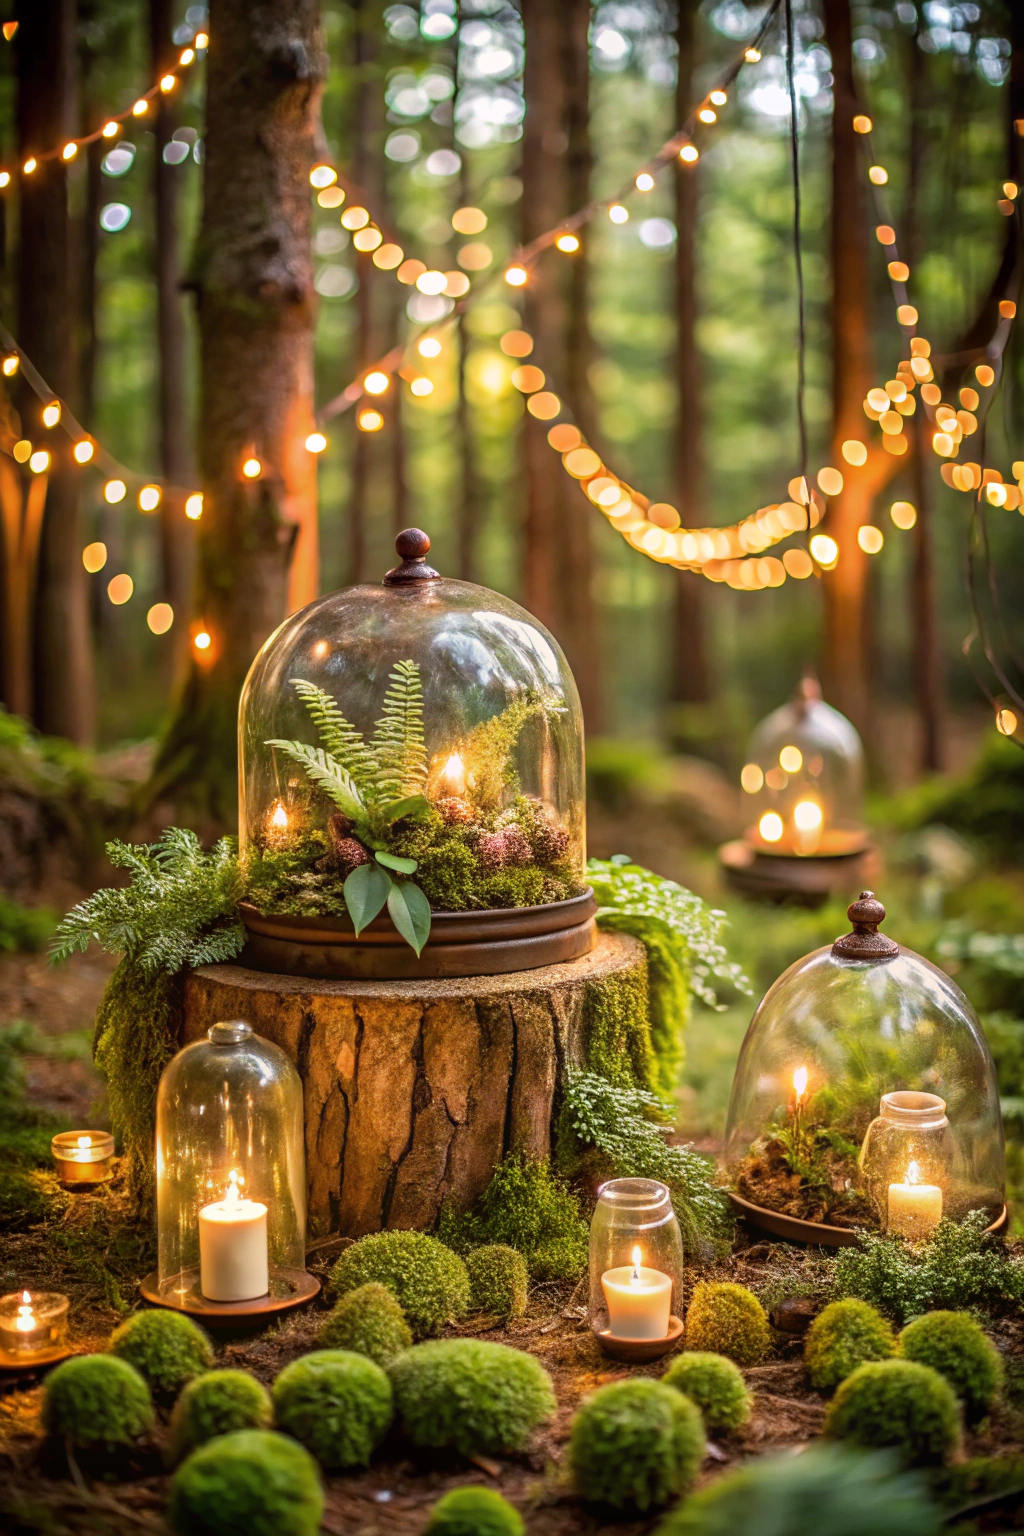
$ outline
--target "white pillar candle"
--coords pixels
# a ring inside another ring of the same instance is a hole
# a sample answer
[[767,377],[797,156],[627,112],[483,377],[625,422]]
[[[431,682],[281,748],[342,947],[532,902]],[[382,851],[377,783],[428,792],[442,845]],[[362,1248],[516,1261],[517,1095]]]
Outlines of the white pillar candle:
[[609,1317],[609,1332],[612,1337],[630,1340],[649,1340],[665,1338],[668,1334],[673,1285],[671,1277],[658,1270],[641,1266],[641,1250],[634,1247],[631,1264],[610,1269],[602,1275],[602,1286]]
[[890,1184],[888,1188],[888,1231],[910,1238],[926,1237],[942,1219],[943,1197],[940,1186],[920,1182],[920,1172],[916,1162],[910,1161],[905,1182]]
[[241,1198],[239,1192],[239,1176],[232,1170],[224,1199],[203,1207],[199,1213],[200,1257],[200,1288],[204,1297],[211,1301],[234,1302],[253,1299],[266,1295],[269,1289],[267,1207],[261,1203]]

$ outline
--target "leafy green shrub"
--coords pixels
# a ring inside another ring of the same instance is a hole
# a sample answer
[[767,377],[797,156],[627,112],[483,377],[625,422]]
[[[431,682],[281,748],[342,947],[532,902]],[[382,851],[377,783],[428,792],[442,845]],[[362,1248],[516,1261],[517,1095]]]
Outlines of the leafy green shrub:
[[525,1536],[525,1526],[517,1510],[495,1491],[484,1487],[465,1487],[454,1490],[441,1498],[432,1510],[425,1531],[425,1536]]
[[585,1271],[588,1260],[589,1231],[578,1200],[568,1185],[554,1173],[548,1160],[532,1160],[512,1153],[498,1165],[488,1185],[469,1213],[458,1214],[447,1205],[443,1211],[438,1235],[460,1253],[480,1245],[507,1245],[522,1252],[532,1279],[576,1279]]
[[419,1337],[436,1335],[446,1325],[463,1317],[469,1308],[469,1279],[462,1259],[437,1238],[416,1231],[397,1230],[366,1235],[342,1253],[331,1272],[331,1284],[339,1297],[369,1282],[379,1282],[388,1288],[398,1300],[415,1335]]
[[762,1359],[770,1346],[770,1332],[767,1317],[761,1304],[748,1288],[732,1282],[699,1282],[694,1289],[685,1320],[686,1349],[712,1352],[724,1355],[740,1365],[753,1365]]
[[805,1339],[804,1362],[812,1385],[820,1392],[831,1392],[858,1366],[869,1361],[886,1359],[897,1353],[892,1326],[869,1304],[852,1298],[830,1303],[813,1321]]
[[741,1372],[733,1361],[719,1354],[697,1351],[687,1352],[675,1356],[662,1378],[663,1383],[686,1395],[699,1408],[706,1428],[713,1432],[730,1432],[742,1427],[751,1417],[751,1397]]
[[56,926],[56,917],[48,907],[26,907],[18,902],[0,894],[0,951],[11,953],[20,952],[37,952],[45,947]]
[[965,1414],[969,1421],[982,1418],[991,1408],[1001,1389],[1004,1374],[1001,1355],[975,1319],[963,1313],[948,1311],[936,1311],[916,1319],[904,1328],[899,1337],[900,1350],[904,1358],[932,1368],[947,1380],[964,1406]]
[[907,1464],[940,1464],[959,1444],[959,1414],[956,1399],[947,1381],[931,1368],[908,1360],[892,1359],[860,1365],[839,1387],[828,1408],[824,1427],[827,1436],[869,1449],[893,1447]]
[[634,1378],[606,1385],[585,1399],[572,1420],[568,1457],[578,1494],[588,1502],[605,1505],[622,1512],[643,1512],[661,1506],[690,1487],[701,1465],[705,1450],[704,1426],[699,1410],[691,1400],[672,1388],[646,1378]]
[[274,1382],[272,1393],[276,1424],[307,1447],[327,1471],[366,1466],[393,1418],[393,1391],[385,1371],[363,1355],[343,1350],[324,1350],[301,1357],[284,1368]]
[[71,1358],[59,1365],[47,1378],[42,1413],[43,1425],[49,1434],[67,1439],[77,1448],[128,1446],[153,1427],[154,1416],[149,1389],[144,1379],[128,1362],[109,1355],[88,1355]]
[[890,1455],[855,1452],[842,1447],[818,1445],[799,1456],[781,1455],[759,1458],[724,1476],[689,1497],[663,1520],[656,1536],[820,1536],[824,1531],[833,1536],[939,1536],[942,1526],[939,1512],[929,1498],[921,1475],[895,1470]]
[[209,1337],[190,1317],[175,1311],[154,1309],[137,1313],[115,1329],[111,1336],[110,1349],[114,1355],[127,1361],[137,1369],[155,1393],[164,1397],[176,1394],[183,1385],[212,1366],[214,1353]]
[[[42,1108],[32,1105],[27,1098],[24,1056],[40,1046],[35,1031],[29,1022],[19,1021],[0,1028],[0,1230],[24,1230],[59,1214],[67,1203],[67,1198],[58,1188],[52,1173],[50,1143],[53,1132],[64,1128],[65,1123]],[[48,1170],[49,1177],[36,1170]]]
[[470,1282],[471,1306],[476,1310],[505,1319],[522,1315],[525,1311],[529,1276],[524,1258],[518,1251],[504,1244],[484,1245],[469,1252],[465,1260]]
[[555,1400],[549,1375],[533,1356],[497,1343],[466,1338],[436,1341],[416,1346],[394,1360],[390,1372],[403,1431],[418,1447],[451,1447],[467,1455],[517,1450],[536,1426],[554,1413]]
[[959,777],[927,780],[899,798],[894,808],[899,826],[916,827],[936,822],[980,841],[1000,862],[1017,863],[1024,854],[1024,754],[1012,741],[992,731],[978,760],[967,773]]
[[348,1350],[366,1356],[383,1367],[413,1343],[412,1335],[401,1306],[390,1290],[378,1282],[369,1282],[343,1295],[318,1330],[317,1339],[322,1348]]
[[273,1421],[273,1408],[269,1394],[263,1385],[245,1371],[234,1369],[209,1371],[187,1383],[177,1398],[169,1423],[167,1455],[168,1465],[175,1466],[200,1445],[217,1436],[244,1429],[268,1429]]
[[212,1439],[189,1456],[175,1474],[170,1487],[168,1521],[176,1536],[318,1536],[324,1502],[316,1463],[303,1447],[285,1436],[267,1430],[243,1430]]
[[834,1265],[834,1287],[839,1296],[852,1296],[869,1302],[899,1322],[933,1309],[961,1309],[1009,1302],[1019,1304],[1024,1300],[1024,1261],[1007,1257],[1001,1247],[984,1235],[987,1218],[984,1212],[974,1212],[962,1221],[941,1220],[928,1242],[911,1246],[899,1238],[863,1234],[859,1246],[841,1249]]

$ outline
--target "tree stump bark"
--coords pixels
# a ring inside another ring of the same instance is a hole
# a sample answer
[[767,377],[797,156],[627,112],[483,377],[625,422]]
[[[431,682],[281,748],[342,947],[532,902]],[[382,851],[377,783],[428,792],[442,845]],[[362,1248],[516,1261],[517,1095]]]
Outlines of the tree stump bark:
[[643,946],[629,935],[602,932],[592,953],[572,962],[499,976],[397,982],[317,981],[261,973],[230,964],[203,967],[186,978],[184,1044],[201,1037],[216,1021],[240,1018],[281,1047],[296,1064],[304,1085],[307,1170],[311,1230],[357,1236],[386,1228],[431,1229],[448,1197],[465,1209],[484,1191],[497,1164],[508,1152],[547,1157],[565,1069],[586,1062],[590,990],[647,969]]

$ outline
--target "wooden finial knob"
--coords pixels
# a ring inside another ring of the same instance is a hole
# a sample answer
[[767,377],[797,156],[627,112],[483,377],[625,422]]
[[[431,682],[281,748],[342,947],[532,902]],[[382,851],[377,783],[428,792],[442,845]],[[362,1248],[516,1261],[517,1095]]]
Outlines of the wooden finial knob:
[[859,898],[848,907],[847,914],[853,927],[851,933],[838,937],[832,947],[832,954],[840,958],[878,960],[892,958],[899,954],[899,945],[877,930],[885,916],[885,907],[872,891],[861,891]]
[[384,578],[384,585],[404,585],[426,580],[438,579],[438,572],[426,564],[425,558],[430,548],[430,537],[421,529],[411,528],[400,532],[395,539],[395,548],[402,561],[400,565],[388,571]]

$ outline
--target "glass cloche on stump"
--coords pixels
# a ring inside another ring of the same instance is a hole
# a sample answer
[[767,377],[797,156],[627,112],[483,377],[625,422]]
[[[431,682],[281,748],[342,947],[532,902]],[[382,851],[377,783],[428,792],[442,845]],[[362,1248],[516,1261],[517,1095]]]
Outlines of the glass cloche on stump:
[[240,835],[246,882],[242,911],[249,938],[244,961],[257,969],[319,977],[469,976],[545,965],[587,953],[594,941],[594,900],[585,882],[585,818],[582,721],[577,689],[554,637],[516,603],[476,585],[442,578],[425,563],[430,541],[420,530],[406,530],[395,542],[402,562],[377,585],[360,585],[323,597],[287,619],[261,649],[244,684],[239,709]]
[[862,815],[864,756],[859,734],[848,719],[823,701],[817,680],[808,675],[802,679],[792,699],[764,719],[753,732],[741,774],[742,810],[746,825],[743,838],[722,848],[721,859],[730,883],[746,894],[823,901],[835,887],[849,889],[868,843]]
[[853,931],[792,965],[770,988],[755,1013],[742,1045],[732,1088],[726,1135],[726,1155],[738,1210],[751,1222],[778,1235],[834,1245],[852,1241],[855,1229],[895,1232],[909,1238],[925,1237],[944,1216],[959,1219],[979,1210],[994,1230],[1004,1224],[1004,1143],[995,1068],[979,1021],[963,992],[936,966],[877,931],[886,911],[870,891],[848,908]]
[[302,1085],[294,1065],[279,1047],[258,1035],[243,1021],[214,1023],[205,1037],[179,1051],[162,1074],[157,1095],[156,1148],[158,1271],[142,1284],[147,1299],[198,1315],[214,1316],[219,1312],[260,1314],[299,1304],[317,1292],[319,1283],[305,1272],[306,1191]]

